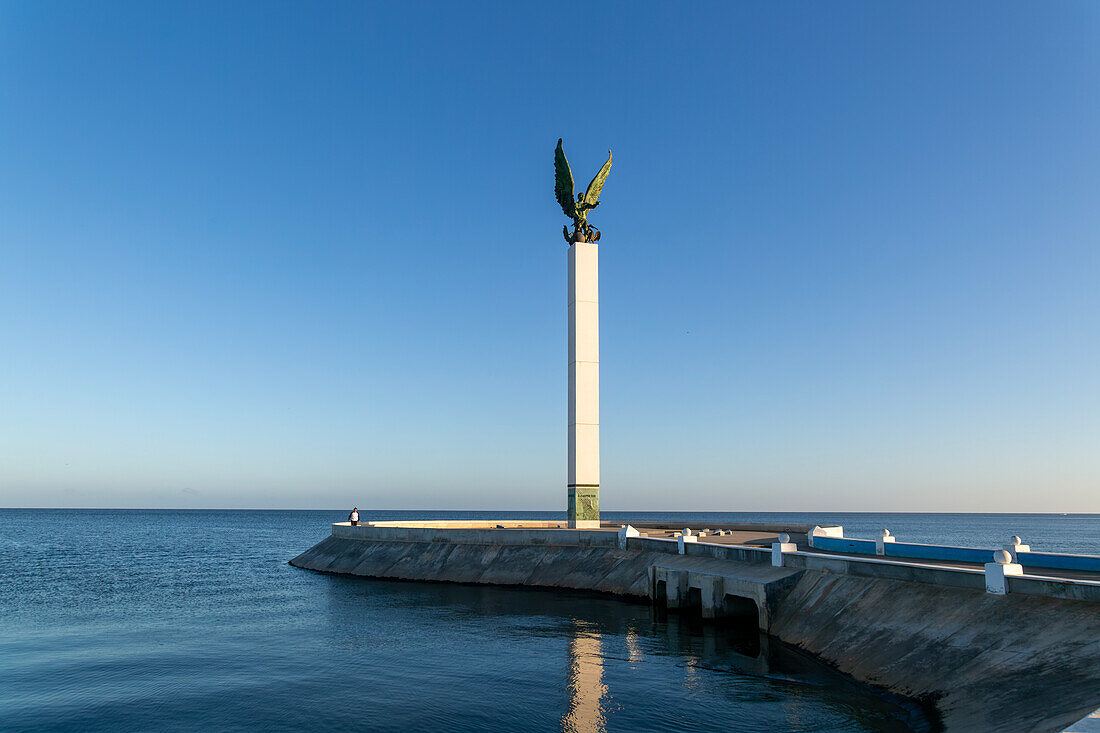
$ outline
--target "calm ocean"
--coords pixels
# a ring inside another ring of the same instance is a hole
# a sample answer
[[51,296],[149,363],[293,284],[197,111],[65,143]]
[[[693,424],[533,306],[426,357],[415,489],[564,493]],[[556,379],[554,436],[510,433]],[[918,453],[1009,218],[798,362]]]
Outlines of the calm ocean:
[[[17,731],[374,730],[504,731],[525,730],[625,731],[718,726],[724,731],[905,731],[925,728],[920,713],[879,697],[772,641],[656,617],[648,606],[568,592],[374,581],[319,574],[290,567],[286,561],[328,534],[329,524],[347,516],[341,511],[0,510],[0,729]],[[1036,549],[1100,554],[1100,515],[680,514],[607,512],[604,517],[701,522],[786,520],[844,524],[846,535],[870,537],[884,526],[905,541],[997,546],[1016,533]],[[364,518],[560,518],[550,513],[362,513]]]

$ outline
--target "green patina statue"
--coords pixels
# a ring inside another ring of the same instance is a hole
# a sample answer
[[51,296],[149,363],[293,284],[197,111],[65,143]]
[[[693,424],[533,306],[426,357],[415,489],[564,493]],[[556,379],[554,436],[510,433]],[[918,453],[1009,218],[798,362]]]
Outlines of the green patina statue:
[[570,166],[563,151],[562,140],[559,138],[555,152],[555,195],[565,215],[573,220],[574,228],[571,235],[567,226],[563,226],[563,233],[567,243],[582,242],[597,242],[600,238],[600,231],[588,223],[587,218],[588,212],[600,204],[599,197],[612,165],[611,150],[607,161],[589,184],[584,194],[577,194],[574,202],[574,182]]

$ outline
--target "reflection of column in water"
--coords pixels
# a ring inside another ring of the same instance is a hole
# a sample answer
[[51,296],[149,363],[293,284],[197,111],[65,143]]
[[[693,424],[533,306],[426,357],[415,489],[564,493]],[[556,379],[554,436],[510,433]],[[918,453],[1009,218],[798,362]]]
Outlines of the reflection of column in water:
[[627,629],[626,640],[629,661],[633,664],[640,663],[643,659],[643,653],[641,647],[638,642],[638,634],[635,628],[631,627]]
[[699,673],[695,667],[701,663],[699,656],[700,639],[687,621],[679,615],[670,617],[668,622],[662,625],[667,641],[668,649],[678,653],[683,659],[683,668],[684,672],[683,685],[689,689],[695,689],[700,683]]
[[702,680],[696,666],[700,663],[699,658],[689,653],[685,655],[683,686],[689,690],[699,690],[702,684]]
[[606,721],[602,705],[608,691],[603,681],[603,667],[601,641],[599,633],[585,631],[586,624],[577,622],[569,648],[568,710],[562,719],[562,730],[571,733],[603,733],[606,729]]
[[719,654],[718,650],[717,637],[713,627],[708,626],[703,628],[702,633],[702,642],[701,657],[704,659],[711,659],[717,657]]
[[781,706],[783,710],[785,719],[795,730],[803,730],[807,719],[813,718],[812,702],[804,699],[803,689],[796,685],[792,685],[781,700]]

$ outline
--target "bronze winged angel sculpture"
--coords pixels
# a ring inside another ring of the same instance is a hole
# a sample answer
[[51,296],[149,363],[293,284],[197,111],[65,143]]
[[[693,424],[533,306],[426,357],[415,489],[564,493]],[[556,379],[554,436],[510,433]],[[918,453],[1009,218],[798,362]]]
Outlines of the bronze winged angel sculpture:
[[588,212],[599,205],[599,197],[612,165],[612,158],[610,149],[608,159],[590,183],[584,194],[577,194],[574,201],[574,182],[570,166],[563,151],[562,140],[559,138],[555,152],[555,195],[565,215],[573,220],[574,228],[571,235],[567,226],[563,226],[563,235],[570,245],[576,242],[597,242],[600,238],[600,231],[588,223],[587,218]]

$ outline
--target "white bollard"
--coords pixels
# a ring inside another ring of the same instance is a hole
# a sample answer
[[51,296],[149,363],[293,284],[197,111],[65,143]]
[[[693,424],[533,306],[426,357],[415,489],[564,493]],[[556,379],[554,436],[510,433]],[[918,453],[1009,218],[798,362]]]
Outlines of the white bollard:
[[690,530],[685,530],[686,534],[680,533],[682,534],[677,535],[678,547],[678,551],[681,555],[685,554],[685,543],[697,543],[698,539],[697,537],[690,534]]
[[619,549],[626,549],[627,543],[627,539],[630,537],[639,537],[641,533],[630,525],[624,525],[617,533]]
[[895,537],[893,537],[887,529],[882,529],[880,537],[876,538],[876,555],[881,556],[885,555],[885,550],[884,543],[891,543],[895,542]]
[[796,552],[797,548],[796,544],[790,542],[790,536],[786,533],[781,533],[778,537],[779,542],[772,544],[772,565],[776,567],[783,567],[783,554]]
[[1003,546],[1003,549],[1009,553],[1013,563],[1018,563],[1018,558],[1017,553],[1022,552],[1030,552],[1031,550],[1029,545],[1022,544],[1022,539],[1018,536],[1013,536],[1009,544]]
[[998,550],[993,553],[994,562],[985,564],[986,592],[1003,596],[1008,592],[1006,576],[1017,576],[1022,575],[1022,566],[1012,562],[1012,558],[1009,552],[1005,550]]

